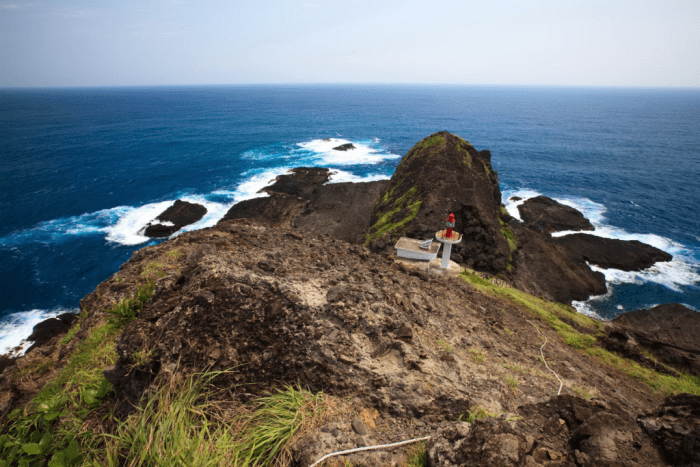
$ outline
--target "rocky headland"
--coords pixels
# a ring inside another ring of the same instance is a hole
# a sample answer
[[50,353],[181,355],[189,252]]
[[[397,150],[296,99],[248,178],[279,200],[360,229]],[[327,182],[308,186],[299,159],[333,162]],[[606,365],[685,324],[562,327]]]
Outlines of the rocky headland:
[[[421,465],[624,466],[696,465],[700,460],[700,382],[696,378],[700,314],[678,305],[623,315],[612,323],[602,323],[577,313],[569,304],[606,291],[604,276],[586,263],[642,268],[671,257],[640,242],[589,242],[587,233],[552,238],[554,230],[591,230],[572,209],[543,199],[523,204],[522,222],[509,216],[502,204],[497,173],[491,168],[489,151],[477,151],[467,141],[444,131],[425,138],[405,155],[391,180],[360,184],[328,184],[329,170],[299,167],[264,189],[269,196],[236,203],[215,227],[190,232],[138,251],[114,274],[79,303],[83,314],[66,343],[64,327],[24,356],[6,363],[0,382],[0,413],[4,416],[28,402],[72,362],[71,357],[111,315],[105,311],[134,298],[152,282],[153,294],[114,338],[114,353],[99,369],[110,384],[98,407],[124,418],[157,388],[201,370],[230,370],[213,380],[231,404],[249,404],[273,389],[293,384],[336,398],[336,410],[310,426],[287,447],[288,465],[307,466],[333,451],[429,436]],[[444,278],[394,262],[393,246],[400,236],[431,239],[450,213],[456,214],[456,230],[465,236],[453,249],[452,258],[464,268],[461,278]],[[409,451],[404,447],[348,454],[323,465],[406,465]]]

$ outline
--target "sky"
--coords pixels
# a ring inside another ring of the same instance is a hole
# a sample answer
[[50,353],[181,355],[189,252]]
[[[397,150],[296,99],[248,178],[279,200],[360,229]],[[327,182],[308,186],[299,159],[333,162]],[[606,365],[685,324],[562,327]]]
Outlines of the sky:
[[133,0],[90,1],[80,0],[0,0],[0,88],[30,87],[303,83],[388,83],[577,86],[700,87],[700,0],[616,0],[594,1],[562,0],[421,1],[367,0]]

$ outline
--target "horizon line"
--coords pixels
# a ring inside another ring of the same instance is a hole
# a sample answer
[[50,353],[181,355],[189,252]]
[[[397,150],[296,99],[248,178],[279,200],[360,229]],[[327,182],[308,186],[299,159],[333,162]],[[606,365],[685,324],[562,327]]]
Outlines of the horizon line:
[[435,87],[466,87],[519,88],[551,88],[574,89],[624,89],[647,90],[700,90],[700,86],[682,86],[660,85],[649,86],[645,85],[608,85],[556,84],[498,84],[454,83],[372,82],[251,82],[247,83],[165,84],[122,84],[100,85],[56,85],[34,86],[0,86],[0,91],[19,90],[43,90],[98,89],[143,88],[223,87],[300,87],[317,86],[321,87],[342,86],[378,86]]

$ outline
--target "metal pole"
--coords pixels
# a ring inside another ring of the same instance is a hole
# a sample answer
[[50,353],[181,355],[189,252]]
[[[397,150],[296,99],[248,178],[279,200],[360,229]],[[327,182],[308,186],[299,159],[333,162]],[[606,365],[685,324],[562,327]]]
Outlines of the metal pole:
[[449,265],[451,250],[452,243],[446,242],[444,242],[442,258],[442,260],[440,268],[442,269],[446,269],[450,266]]

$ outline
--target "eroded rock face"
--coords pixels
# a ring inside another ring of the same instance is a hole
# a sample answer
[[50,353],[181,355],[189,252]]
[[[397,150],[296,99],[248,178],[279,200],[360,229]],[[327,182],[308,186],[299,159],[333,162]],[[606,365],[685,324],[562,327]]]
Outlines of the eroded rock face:
[[[462,281],[440,281],[421,273],[412,277],[386,258],[370,254],[366,249],[322,237],[306,238],[292,231],[228,222],[211,231],[218,238],[189,252],[178,279],[161,280],[151,302],[121,336],[116,347],[121,359],[108,373],[120,399],[137,400],[148,381],[140,371],[155,373],[161,368],[199,368],[212,365],[216,368],[236,368],[233,383],[242,384],[255,383],[248,391],[262,390],[267,384],[298,383],[310,388],[348,395],[393,414],[434,420],[443,417],[456,418],[470,406],[470,395],[477,386],[492,396],[508,389],[499,381],[469,380],[469,375],[474,369],[467,350],[447,354],[434,343],[464,328],[481,297]],[[150,364],[139,366],[135,353],[151,355]],[[450,294],[452,300],[436,305],[434,294]],[[186,242],[189,234],[182,234],[175,241]],[[198,239],[209,231],[198,231]]]
[[519,213],[523,222],[534,228],[548,233],[562,231],[568,231],[595,230],[589,220],[585,218],[581,212],[571,207],[562,204],[550,198],[543,196],[527,199],[523,204],[518,206]]
[[653,413],[639,417],[639,423],[643,428],[653,439],[659,447],[670,464],[681,466],[700,466],[700,397],[687,394],[681,394],[666,398],[663,404]]
[[700,374],[700,317],[700,313],[679,304],[673,303],[658,306],[648,310],[641,310],[625,313],[611,321],[613,325],[607,331],[610,339],[617,342],[625,348],[621,349],[626,356],[634,358],[634,353],[639,353],[639,346],[649,351],[660,361],[677,369],[693,374]]
[[176,200],[174,204],[168,208],[155,219],[160,223],[151,224],[147,225],[144,232],[145,236],[156,238],[169,236],[181,229],[183,227],[199,221],[207,213],[207,209],[201,205],[180,200]]
[[445,220],[450,213],[454,213],[456,220],[455,230],[463,234],[462,242],[452,246],[452,260],[480,271],[495,273],[506,271],[510,252],[507,240],[501,232],[501,196],[497,175],[490,163],[490,151],[477,151],[470,143],[448,132],[439,132],[424,139],[413,147],[403,158],[391,179],[389,186],[380,198],[372,213],[367,239],[371,251],[387,254],[393,253],[394,244],[402,236],[420,239],[434,238],[435,232],[445,228]]
[[458,422],[438,431],[427,445],[430,465],[434,467],[487,466],[501,467],[518,465],[525,466],[557,465],[590,467],[597,466],[657,466],[664,465],[651,441],[630,416],[618,408],[609,408],[604,405],[597,405],[577,397],[567,396],[556,396],[545,402],[527,405],[518,409],[519,419],[488,418],[469,424]]

